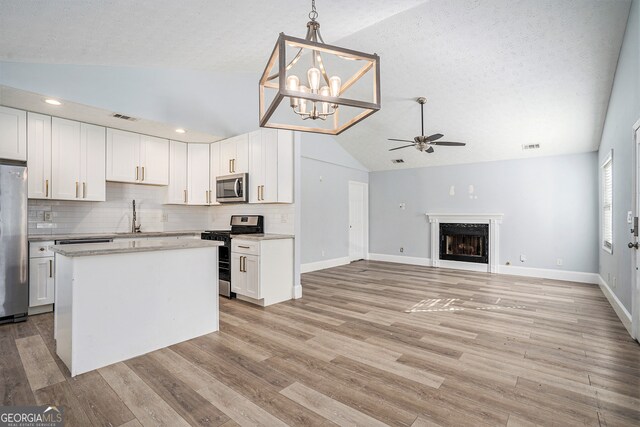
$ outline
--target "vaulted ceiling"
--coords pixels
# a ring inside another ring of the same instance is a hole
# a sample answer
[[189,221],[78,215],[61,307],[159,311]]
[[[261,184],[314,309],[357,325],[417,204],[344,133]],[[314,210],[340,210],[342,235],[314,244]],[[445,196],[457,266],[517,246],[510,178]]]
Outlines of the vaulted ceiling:
[[[371,170],[438,165],[592,151],[598,146],[630,4],[629,0],[372,0],[357,2],[318,0],[319,19],[326,42],[381,55],[382,110],[336,138],[347,150]],[[303,37],[310,2],[295,0],[271,2],[252,0],[226,1],[114,0],[62,0],[51,2],[0,0],[0,61],[178,68],[248,72],[261,72],[279,31]],[[423,154],[411,148],[389,152],[393,146],[386,138],[412,139],[420,130],[419,106],[413,100],[419,96],[427,96],[425,133],[445,133],[444,139],[467,142],[467,147],[437,147],[434,154]],[[523,152],[522,144],[539,143],[541,149]],[[390,161],[402,157],[406,163],[399,166]]]

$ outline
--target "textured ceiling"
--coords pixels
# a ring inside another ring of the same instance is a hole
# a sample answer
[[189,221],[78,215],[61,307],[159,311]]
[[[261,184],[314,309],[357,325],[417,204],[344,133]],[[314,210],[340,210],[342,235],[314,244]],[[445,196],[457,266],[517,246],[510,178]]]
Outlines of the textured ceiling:
[[[318,0],[319,19],[326,41],[382,56],[382,110],[336,138],[346,149],[371,170],[463,163],[597,150],[630,4],[630,0],[376,0],[360,1]],[[24,62],[187,68],[234,71],[261,71],[279,32],[303,37],[310,2],[297,0],[249,1],[89,0],[62,0],[46,2],[0,0],[0,60]],[[425,133],[445,133],[445,140],[466,141],[467,147],[436,147],[436,153],[427,155],[410,148],[393,152],[386,151],[393,146],[386,137],[411,139],[420,132],[419,106],[413,100],[419,96],[427,96]],[[524,152],[522,144],[540,143],[541,149]],[[404,158],[404,165],[391,164],[393,158]]]

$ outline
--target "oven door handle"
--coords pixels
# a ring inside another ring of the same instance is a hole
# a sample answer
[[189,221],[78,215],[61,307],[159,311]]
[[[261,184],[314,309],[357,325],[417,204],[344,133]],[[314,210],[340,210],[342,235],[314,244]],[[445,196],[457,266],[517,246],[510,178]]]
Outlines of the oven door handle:
[[240,197],[238,189],[238,185],[240,181],[240,179],[238,178],[236,178],[234,184],[234,192],[236,197]]

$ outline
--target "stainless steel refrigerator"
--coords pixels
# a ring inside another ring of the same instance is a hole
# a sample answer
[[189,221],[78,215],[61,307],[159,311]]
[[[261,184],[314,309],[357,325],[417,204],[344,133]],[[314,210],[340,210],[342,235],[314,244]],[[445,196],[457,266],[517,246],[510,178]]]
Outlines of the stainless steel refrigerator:
[[21,321],[26,320],[28,305],[28,259],[27,222],[27,173],[26,162],[13,162],[0,159],[0,323]]

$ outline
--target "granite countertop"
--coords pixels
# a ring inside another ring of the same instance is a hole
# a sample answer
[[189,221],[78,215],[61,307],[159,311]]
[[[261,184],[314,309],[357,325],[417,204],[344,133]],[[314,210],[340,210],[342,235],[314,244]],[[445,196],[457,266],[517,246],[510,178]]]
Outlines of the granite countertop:
[[237,239],[255,241],[270,240],[289,239],[293,239],[295,235],[283,234],[240,234],[236,235],[233,235],[232,238]]
[[189,231],[169,231],[147,232],[132,233],[130,232],[108,233],[87,233],[65,234],[43,235],[32,235],[28,236],[28,240],[33,242],[40,241],[48,241],[74,239],[103,238],[128,238],[165,237],[169,237],[189,235],[199,235],[203,230],[191,230]]
[[217,247],[223,245],[223,242],[206,240],[187,239],[185,240],[146,240],[122,242],[117,242],[86,244],[55,245],[49,248],[51,251],[69,257],[77,257],[116,254],[157,251],[188,249],[199,248]]

